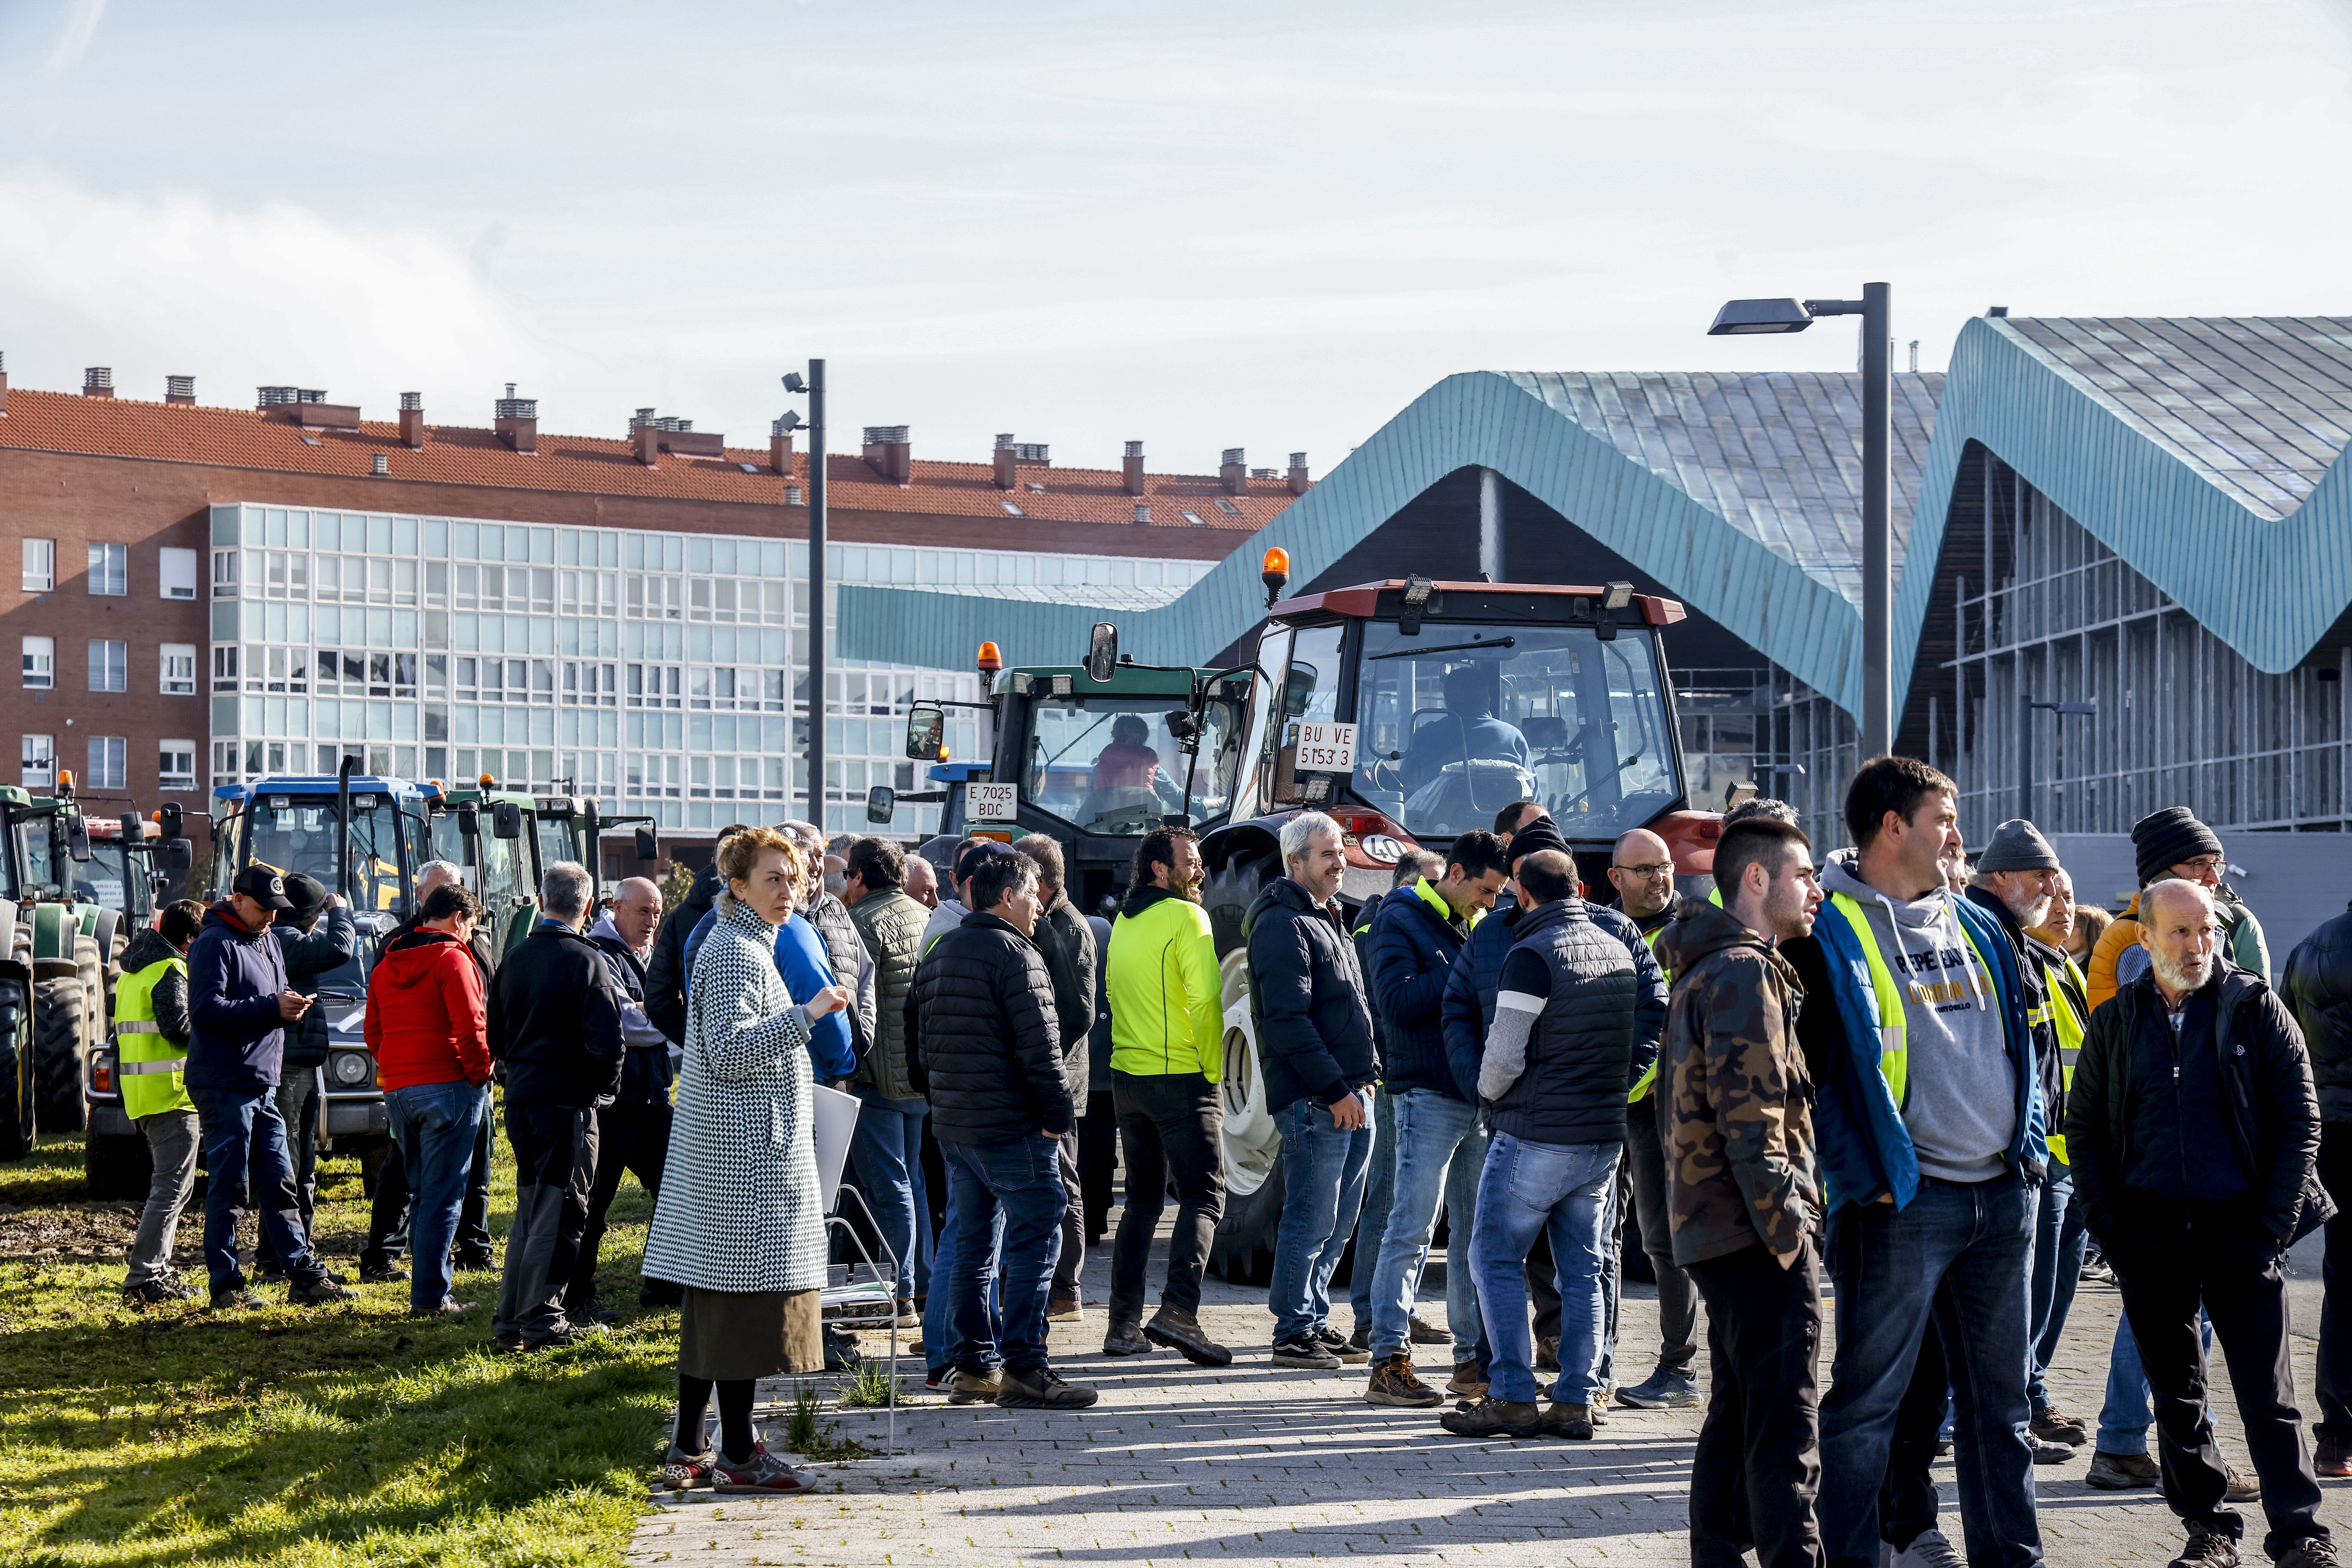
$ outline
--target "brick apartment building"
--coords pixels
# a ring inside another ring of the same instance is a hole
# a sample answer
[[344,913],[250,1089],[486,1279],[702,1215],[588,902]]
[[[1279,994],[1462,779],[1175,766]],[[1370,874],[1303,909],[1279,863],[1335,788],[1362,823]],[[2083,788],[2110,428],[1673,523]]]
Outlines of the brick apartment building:
[[[40,788],[69,768],[96,815],[176,800],[196,812],[214,784],[275,773],[328,771],[351,752],[371,771],[421,777],[496,776],[541,789],[562,777],[627,811],[649,810],[684,841],[733,818],[791,816],[805,791],[808,455],[781,433],[751,448],[646,408],[612,439],[541,433],[531,399],[498,399],[488,426],[430,424],[418,394],[381,421],[309,388],[263,387],[252,408],[199,405],[191,377],[170,377],[162,402],[118,395],[106,369],[89,370],[80,394],[9,388],[0,363],[0,520],[24,572],[5,622],[21,669],[0,700],[19,782]],[[827,458],[831,582],[895,582],[1144,607],[1172,598],[1307,487],[1303,454],[1286,472],[1247,468],[1234,449],[1218,476],[1149,474],[1137,441],[1116,468],[1055,467],[1046,447],[1001,438],[990,462],[916,460],[906,426],[866,427],[864,455]],[[828,826],[854,826],[867,783],[909,783],[897,721],[915,697],[977,696],[971,673],[828,661]]]

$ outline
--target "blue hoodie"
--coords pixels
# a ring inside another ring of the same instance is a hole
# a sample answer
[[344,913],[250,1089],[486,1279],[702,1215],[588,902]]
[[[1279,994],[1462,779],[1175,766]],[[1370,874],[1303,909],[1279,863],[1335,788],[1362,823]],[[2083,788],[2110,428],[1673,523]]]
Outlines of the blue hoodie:
[[232,903],[212,905],[186,956],[191,1024],[189,1050],[184,1081],[190,1089],[255,1091],[274,1089],[279,1081],[287,1030],[278,996],[289,987],[281,947],[267,928],[252,931],[236,919]]

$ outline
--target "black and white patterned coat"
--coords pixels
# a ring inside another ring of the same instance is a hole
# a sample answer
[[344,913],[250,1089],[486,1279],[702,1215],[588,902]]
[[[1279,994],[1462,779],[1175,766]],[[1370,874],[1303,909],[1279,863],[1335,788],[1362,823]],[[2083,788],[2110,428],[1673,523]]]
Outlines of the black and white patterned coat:
[[642,1268],[650,1278],[709,1290],[743,1293],[817,1289],[824,1283],[826,1247],[812,1120],[813,1081],[806,1020],[777,972],[773,955],[778,929],[730,898],[719,900],[719,918],[696,957],[689,989],[684,1054],[669,1149]]

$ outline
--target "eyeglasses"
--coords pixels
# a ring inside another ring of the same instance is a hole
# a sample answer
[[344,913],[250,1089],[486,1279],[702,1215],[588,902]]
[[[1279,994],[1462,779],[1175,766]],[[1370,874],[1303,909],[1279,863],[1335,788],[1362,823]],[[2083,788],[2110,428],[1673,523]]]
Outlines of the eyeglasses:
[[2224,857],[2215,854],[2207,854],[2191,858],[2176,864],[2188,867],[2199,871],[2219,871],[2224,864]]
[[1625,866],[1612,865],[1612,868],[1641,878],[1649,879],[1670,878],[1675,870],[1671,862],[1635,866]]

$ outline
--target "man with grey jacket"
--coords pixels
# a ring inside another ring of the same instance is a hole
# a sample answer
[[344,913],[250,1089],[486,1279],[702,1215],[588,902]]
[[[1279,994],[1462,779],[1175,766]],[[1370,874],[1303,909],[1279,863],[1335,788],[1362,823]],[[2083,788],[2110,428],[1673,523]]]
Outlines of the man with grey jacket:
[[885,1244],[898,1263],[897,1302],[900,1327],[917,1324],[917,1302],[928,1295],[933,1252],[927,1184],[919,1151],[929,1106],[908,1075],[907,1011],[923,930],[932,912],[908,894],[905,886],[909,861],[902,847],[880,837],[864,837],[847,847],[842,900],[870,957],[877,1016],[872,1047],[859,1064],[853,1087],[863,1106],[855,1130],[851,1152],[858,1184],[871,1205]]

